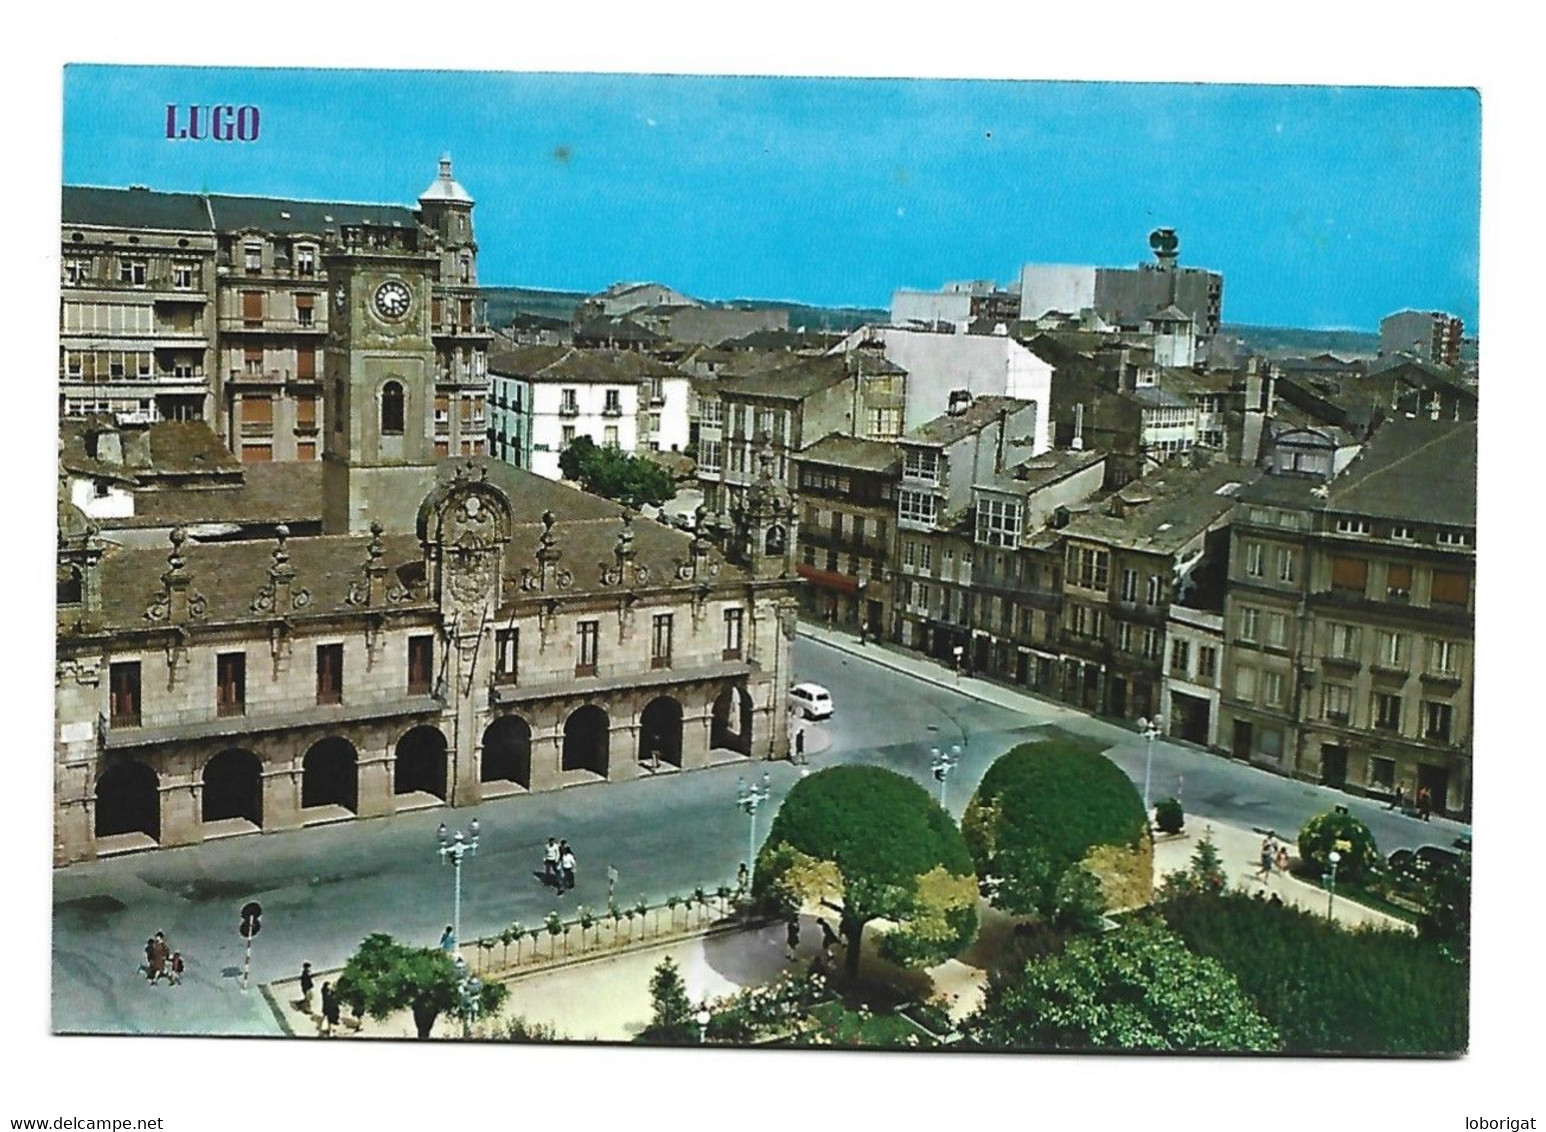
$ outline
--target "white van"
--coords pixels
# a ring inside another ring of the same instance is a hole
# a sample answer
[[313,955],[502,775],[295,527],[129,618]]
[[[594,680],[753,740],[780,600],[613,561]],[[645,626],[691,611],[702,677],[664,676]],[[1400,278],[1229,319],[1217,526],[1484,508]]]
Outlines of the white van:
[[824,687],[811,683],[801,683],[791,687],[788,694],[790,707],[808,719],[825,719],[833,714],[833,705],[830,693]]

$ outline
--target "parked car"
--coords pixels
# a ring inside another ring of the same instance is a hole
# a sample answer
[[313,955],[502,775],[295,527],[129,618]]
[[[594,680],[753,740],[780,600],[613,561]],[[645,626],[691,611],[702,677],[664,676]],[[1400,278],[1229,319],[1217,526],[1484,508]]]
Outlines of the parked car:
[[790,707],[810,720],[829,718],[833,713],[833,704],[831,696],[827,689],[819,685],[811,683],[800,683],[791,687],[788,694]]

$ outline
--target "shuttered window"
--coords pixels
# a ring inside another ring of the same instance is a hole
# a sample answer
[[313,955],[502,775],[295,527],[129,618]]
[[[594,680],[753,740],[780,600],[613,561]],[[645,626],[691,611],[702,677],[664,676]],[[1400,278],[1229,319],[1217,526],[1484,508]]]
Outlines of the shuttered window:
[[263,316],[263,291],[247,291],[242,293],[242,316],[244,321],[250,323],[261,323]]
[[241,403],[241,417],[243,424],[272,424],[273,417],[272,398],[268,396],[256,395],[243,395]]
[[1366,590],[1368,567],[1367,559],[1335,557],[1332,564],[1332,585],[1334,589],[1351,591],[1361,594]]
[[1433,604],[1464,606],[1468,604],[1470,588],[1469,577],[1464,573],[1441,571],[1434,571],[1432,579],[1431,599]]

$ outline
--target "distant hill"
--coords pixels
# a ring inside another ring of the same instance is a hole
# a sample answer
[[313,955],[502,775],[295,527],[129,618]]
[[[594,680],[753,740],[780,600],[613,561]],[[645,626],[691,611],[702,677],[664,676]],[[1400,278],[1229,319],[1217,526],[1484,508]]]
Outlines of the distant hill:
[[556,291],[517,287],[483,287],[482,292],[486,302],[489,325],[496,327],[507,327],[518,312],[567,321],[587,294],[579,292]]
[[[568,321],[588,293],[507,286],[495,286],[482,288],[490,326],[506,327],[518,312]],[[886,320],[888,312],[878,309],[842,307],[829,308],[779,300],[736,299],[705,302],[712,307],[754,307],[789,311],[790,328],[804,327],[810,330],[829,330],[846,332],[866,323]]]
[[1326,351],[1345,357],[1375,357],[1379,348],[1378,332],[1353,330],[1327,330],[1284,327],[1267,327],[1225,323],[1220,326],[1220,335],[1239,339],[1253,352],[1272,357],[1312,356]]

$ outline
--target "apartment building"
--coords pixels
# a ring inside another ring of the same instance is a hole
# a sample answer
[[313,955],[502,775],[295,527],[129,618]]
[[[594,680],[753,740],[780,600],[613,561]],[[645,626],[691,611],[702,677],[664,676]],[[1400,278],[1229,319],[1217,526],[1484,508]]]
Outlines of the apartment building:
[[198,195],[152,192],[142,187],[123,189],[68,186],[63,189],[62,210],[59,411],[67,419],[107,413],[130,422],[211,418],[217,394],[214,307],[216,288],[216,243],[206,199]]
[[490,338],[478,289],[471,197],[452,175],[450,157],[442,157],[436,177],[414,207],[68,186],[64,189],[61,342],[61,414],[69,418],[108,412],[129,420],[208,419],[243,463],[318,460],[323,446],[320,374],[330,323],[331,288],[325,263],[328,249],[348,227],[422,231],[434,257],[430,320],[437,380],[434,444],[445,456],[480,453],[486,441],[487,345]]
[[896,494],[896,569],[892,597],[894,613],[887,635],[905,645],[945,660],[970,646],[973,562],[975,531],[972,521],[973,485],[1005,472],[1035,453],[1034,428],[1041,415],[1038,405],[1012,398],[960,395],[950,411],[910,431],[896,443],[901,453],[901,477]]
[[884,633],[890,614],[890,573],[892,540],[895,530],[895,494],[901,463],[895,444],[834,434],[817,441],[793,456],[800,502],[796,572],[805,582],[801,607],[816,621],[878,635]]
[[1471,423],[1401,419],[1384,424],[1347,468],[1324,485],[1301,477],[1271,476],[1242,491],[1233,521],[1220,736],[1232,755],[1287,774],[1382,798],[1401,786],[1408,799],[1426,788],[1437,811],[1461,815],[1470,813],[1474,631],[1476,425]]
[[1177,604],[1203,609],[1222,605],[1223,595],[1216,564],[1229,552],[1227,525],[1238,492],[1260,476],[1255,469],[1225,464],[1191,467],[1172,463],[1128,484],[1095,507],[1073,515],[1059,534],[1063,556],[1062,589],[1062,678],[1060,698],[1104,715],[1133,719],[1159,716],[1170,607]]
[[724,514],[735,505],[756,476],[756,454],[768,445],[777,479],[794,486],[793,456],[819,439],[834,434],[888,443],[900,436],[908,389],[908,374],[872,348],[859,348],[821,356],[773,355],[716,382],[721,439],[713,440],[707,416],[701,423],[697,473],[707,508]]

